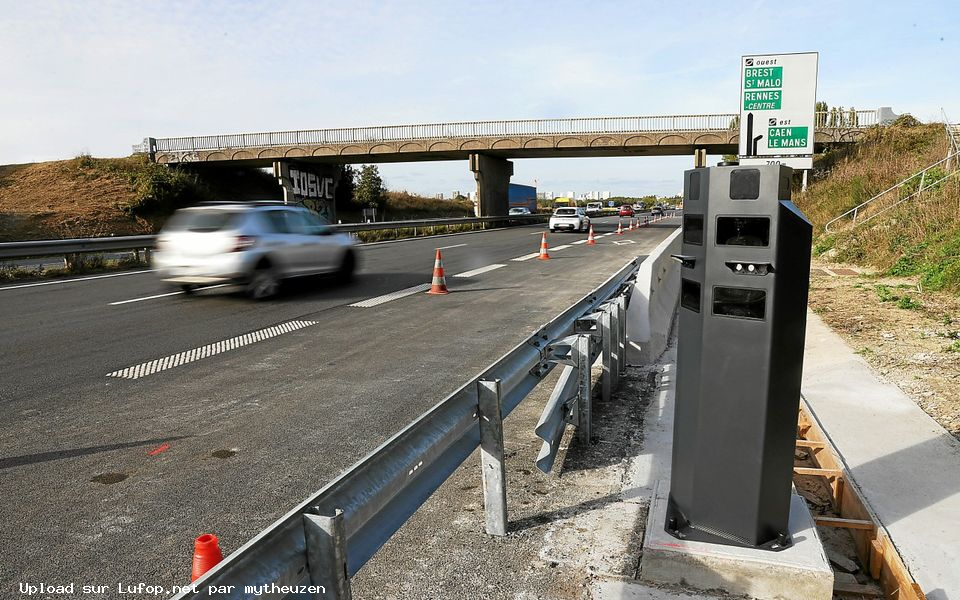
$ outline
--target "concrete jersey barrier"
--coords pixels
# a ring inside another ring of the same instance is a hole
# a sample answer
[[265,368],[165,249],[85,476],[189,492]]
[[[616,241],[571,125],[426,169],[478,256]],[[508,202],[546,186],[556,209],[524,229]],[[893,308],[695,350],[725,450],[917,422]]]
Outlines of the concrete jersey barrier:
[[627,364],[632,365],[648,364],[661,355],[666,349],[672,324],[679,300],[680,282],[680,264],[669,256],[681,251],[681,229],[678,229],[656,247],[640,265],[629,307],[627,311],[627,335],[626,356]]

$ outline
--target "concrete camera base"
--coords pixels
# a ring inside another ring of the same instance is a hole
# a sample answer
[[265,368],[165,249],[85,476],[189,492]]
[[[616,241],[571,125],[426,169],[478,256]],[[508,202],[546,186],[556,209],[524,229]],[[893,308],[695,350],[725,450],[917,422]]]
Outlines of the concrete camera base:
[[652,498],[645,531],[639,578],[653,583],[682,585],[702,590],[718,590],[737,595],[744,595],[761,600],[832,600],[834,577],[812,518],[803,498],[793,493],[788,529],[794,544],[780,552],[681,540],[664,531],[669,483],[660,479]]

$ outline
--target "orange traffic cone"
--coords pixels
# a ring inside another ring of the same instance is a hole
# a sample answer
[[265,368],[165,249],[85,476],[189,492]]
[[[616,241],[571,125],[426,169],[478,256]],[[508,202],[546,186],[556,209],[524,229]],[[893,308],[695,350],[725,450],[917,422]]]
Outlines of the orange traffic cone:
[[431,289],[426,293],[429,294],[438,295],[449,294],[446,284],[440,249],[436,249],[435,263],[433,272]]
[[586,244],[587,245],[596,245],[595,237],[594,236],[594,232],[592,224],[591,223],[589,230],[588,238]]
[[549,260],[550,258],[548,252],[547,239],[546,233],[543,233],[538,260]]
[[204,534],[196,538],[192,566],[192,581],[195,581],[220,562],[223,558],[218,542],[218,538],[213,534]]
[[616,232],[616,235],[623,235],[622,225],[622,221],[618,220],[618,228]]

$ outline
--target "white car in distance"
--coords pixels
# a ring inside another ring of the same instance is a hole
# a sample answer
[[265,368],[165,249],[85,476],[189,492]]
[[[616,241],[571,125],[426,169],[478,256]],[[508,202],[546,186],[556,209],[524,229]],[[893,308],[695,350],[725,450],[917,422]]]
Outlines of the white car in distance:
[[559,230],[585,232],[589,229],[591,222],[590,218],[586,214],[583,208],[571,207],[556,208],[549,221],[549,230],[551,233]]

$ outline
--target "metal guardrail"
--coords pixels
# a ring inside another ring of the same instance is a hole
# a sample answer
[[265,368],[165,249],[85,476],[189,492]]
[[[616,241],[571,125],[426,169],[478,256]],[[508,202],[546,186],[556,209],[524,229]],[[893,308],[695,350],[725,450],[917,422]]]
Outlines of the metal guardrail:
[[[6,242],[0,243],[0,259],[14,259],[66,254],[92,253],[116,250],[145,249],[153,249],[156,236],[149,235],[95,238]],[[352,232],[397,229],[418,229],[463,224],[498,223],[508,222],[525,223],[537,223],[549,219],[549,214],[484,217],[473,217],[379,222],[331,225],[332,229],[343,232]]]
[[154,248],[155,236],[151,235],[140,235],[138,236],[128,236],[76,239],[20,241],[0,243],[0,259],[8,259],[37,257],[64,254],[71,254],[101,252],[105,251]]
[[[487,532],[503,536],[507,528],[502,422],[558,363],[568,366],[560,385],[547,405],[540,423],[552,422],[547,454],[552,464],[564,422],[577,423],[579,435],[590,436],[590,368],[595,359],[602,354],[604,397],[608,397],[625,365],[625,309],[640,262],[634,258],[596,289],[546,324],[482,372],[233,553],[195,582],[194,587],[174,597],[178,600],[196,600],[207,597],[210,586],[234,591],[215,595],[221,599],[262,598],[292,598],[291,590],[301,586],[315,586],[323,592],[307,597],[342,600],[350,597],[350,579],[452,473],[479,447],[481,454]],[[575,379],[577,393],[573,394],[564,381]],[[257,595],[249,590],[275,590],[274,594]]]
[[[523,135],[544,135],[663,132],[725,131],[738,129],[735,113],[714,114],[511,120],[443,123],[306,130],[165,138],[148,138],[133,147],[134,153],[175,152],[217,150],[287,146],[409,141],[444,138],[469,138]],[[862,110],[855,111],[815,113],[817,127],[857,129],[881,124],[881,110]]]
[[[845,219],[849,218],[851,222],[851,228],[861,225],[899,205],[920,195],[925,191],[937,185],[956,174],[957,170],[952,171],[937,179],[927,180],[927,173],[945,164],[948,165],[959,156],[956,152],[951,154],[944,158],[890,187],[851,209],[832,219],[824,225],[825,232],[832,233],[831,226]],[[896,192],[899,196],[895,203],[871,214],[858,222],[859,215],[865,208],[879,200],[889,197]],[[899,195],[900,191],[907,186],[917,184],[917,189],[901,199]]]

